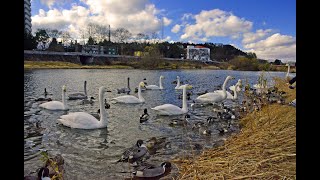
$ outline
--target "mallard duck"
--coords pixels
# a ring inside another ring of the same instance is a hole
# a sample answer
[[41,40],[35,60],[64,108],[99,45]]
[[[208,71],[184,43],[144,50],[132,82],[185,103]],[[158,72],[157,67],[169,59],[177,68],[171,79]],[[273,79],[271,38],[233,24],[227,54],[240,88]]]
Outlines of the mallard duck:
[[171,163],[169,162],[164,162],[158,167],[154,167],[152,166],[148,168],[141,170],[135,171],[132,173],[135,177],[148,178],[158,177],[164,175],[171,167]]
[[156,151],[161,149],[165,147],[166,147],[166,145],[170,142],[166,142],[167,137],[163,137],[155,138],[157,137],[152,137],[151,139],[147,141],[146,146],[148,150],[148,151],[151,155],[156,153]]
[[35,177],[37,176],[26,176],[25,175],[24,180],[51,180],[51,178],[49,176],[49,169],[46,167],[41,167],[43,168],[39,168],[41,169],[39,170],[37,175],[39,176]]
[[149,119],[149,115],[147,111],[147,108],[144,109],[144,115],[143,113],[140,117],[140,123],[142,123],[148,120]]

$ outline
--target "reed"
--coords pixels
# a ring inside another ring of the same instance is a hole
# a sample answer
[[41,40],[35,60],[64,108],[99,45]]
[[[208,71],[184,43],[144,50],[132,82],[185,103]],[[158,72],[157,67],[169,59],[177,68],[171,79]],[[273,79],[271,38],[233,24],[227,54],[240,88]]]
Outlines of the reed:
[[[238,134],[230,136],[222,146],[204,151],[203,153],[195,158],[188,159],[184,158],[174,159],[172,162],[179,168],[179,175],[178,179],[296,179],[296,108],[291,106],[274,103],[266,105],[259,111],[254,111],[243,117],[240,121],[242,128]],[[295,90],[289,89],[284,79],[274,78],[275,85],[278,89],[286,92],[287,96],[286,101],[289,102],[294,99],[296,94]]]

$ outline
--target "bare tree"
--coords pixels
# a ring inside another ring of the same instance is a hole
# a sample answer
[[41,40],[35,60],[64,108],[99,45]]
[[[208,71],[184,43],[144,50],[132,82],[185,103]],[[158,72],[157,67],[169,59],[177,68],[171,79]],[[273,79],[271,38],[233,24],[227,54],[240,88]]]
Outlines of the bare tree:
[[113,36],[114,36],[117,42],[123,43],[131,37],[132,35],[127,29],[123,28],[119,28],[117,29],[113,32]]
[[63,44],[67,43],[68,45],[69,41],[72,41],[72,38],[69,32],[68,31],[64,31],[61,33],[61,37]]
[[145,44],[146,40],[147,38],[148,40],[148,35],[142,33],[138,33],[136,36],[137,41],[140,41],[141,43],[141,40],[145,40],[143,41]]
[[153,43],[157,42],[159,37],[158,38],[158,33],[156,32],[152,32],[151,34],[151,38],[153,41]]
[[47,34],[48,34],[51,39],[56,38],[56,39],[60,36],[62,32],[56,29],[46,29]]

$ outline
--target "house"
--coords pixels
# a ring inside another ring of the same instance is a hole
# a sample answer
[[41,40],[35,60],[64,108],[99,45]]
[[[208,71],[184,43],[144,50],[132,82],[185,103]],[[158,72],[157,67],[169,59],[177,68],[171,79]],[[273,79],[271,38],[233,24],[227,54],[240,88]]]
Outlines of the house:
[[210,61],[210,49],[203,46],[193,46],[189,45],[188,47],[187,45],[187,55],[186,59],[192,60],[205,61]]

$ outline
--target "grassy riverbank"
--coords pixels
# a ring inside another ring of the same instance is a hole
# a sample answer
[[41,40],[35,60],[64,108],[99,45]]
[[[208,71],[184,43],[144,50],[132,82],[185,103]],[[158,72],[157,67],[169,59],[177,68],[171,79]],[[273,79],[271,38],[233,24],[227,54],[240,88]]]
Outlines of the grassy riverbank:
[[[180,171],[179,179],[296,179],[296,108],[286,105],[273,104],[263,107],[261,111],[253,112],[244,117],[240,122],[242,126],[242,131],[238,134],[234,135],[227,140],[223,146],[205,151],[201,155],[187,159],[177,159],[173,161],[178,167]],[[286,104],[296,97],[296,91],[288,88],[288,86],[283,79],[276,79],[276,87],[288,93]]]
[[[140,63],[136,61],[128,62],[123,62],[115,61],[111,63],[108,65],[82,65],[68,62],[56,61],[24,61],[24,69],[144,69],[146,68],[142,67]],[[179,62],[173,61],[175,62],[165,62],[161,63],[156,67],[152,69],[220,69],[219,67],[212,65],[203,64],[199,63],[183,62]]]

